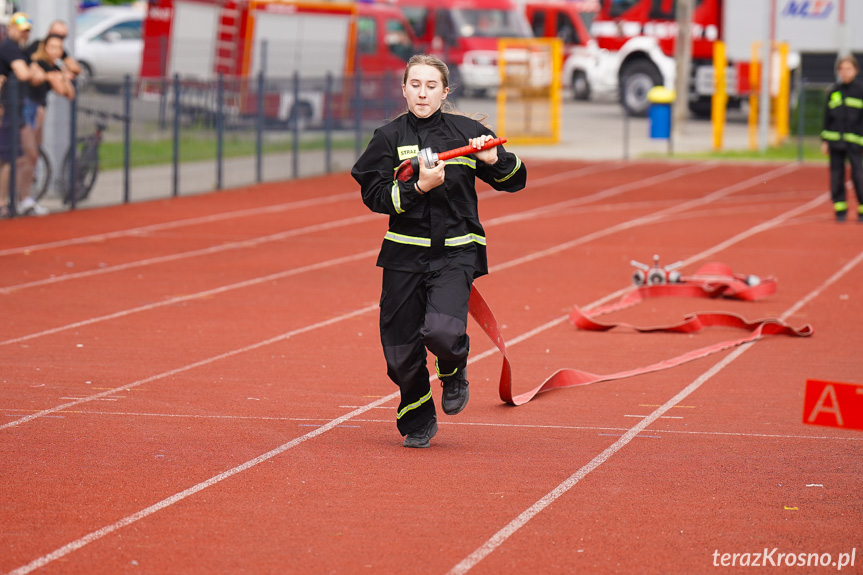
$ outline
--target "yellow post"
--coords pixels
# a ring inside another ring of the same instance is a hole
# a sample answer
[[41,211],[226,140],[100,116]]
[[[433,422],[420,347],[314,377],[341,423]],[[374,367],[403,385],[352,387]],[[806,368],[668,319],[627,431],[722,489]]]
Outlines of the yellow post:
[[750,86],[748,126],[749,130],[749,146],[750,150],[754,150],[758,149],[757,133],[758,129],[759,101],[760,75],[760,62],[759,58],[760,48],[760,42],[754,42],[752,46],[752,56],[749,69],[749,82]]
[[551,104],[552,140],[556,143],[560,141],[560,133],[562,97],[562,88],[561,75],[563,55],[563,43],[561,39],[555,38],[552,42],[552,67]]
[[783,42],[778,44],[777,48],[779,57],[778,67],[779,81],[779,88],[775,103],[776,117],[776,141],[777,145],[781,144],[788,138],[789,130],[790,98],[790,73],[788,67],[788,61],[789,45]]
[[714,74],[714,89],[711,101],[712,106],[711,111],[711,117],[713,133],[713,146],[714,150],[721,150],[723,146],[724,126],[725,128],[727,102],[728,98],[726,73],[727,61],[724,42],[716,41],[714,44],[713,56]]
[[563,52],[562,41],[557,38],[499,38],[498,43],[498,60],[500,83],[497,95],[497,134],[506,137],[511,144],[554,144],[559,142],[562,92],[560,72]]
[[499,87],[497,93],[497,117],[498,119],[497,132],[498,137],[506,137],[506,104],[507,96],[506,92],[509,84],[507,77],[507,64],[505,56],[506,46],[506,41],[503,39],[498,39],[498,53]]

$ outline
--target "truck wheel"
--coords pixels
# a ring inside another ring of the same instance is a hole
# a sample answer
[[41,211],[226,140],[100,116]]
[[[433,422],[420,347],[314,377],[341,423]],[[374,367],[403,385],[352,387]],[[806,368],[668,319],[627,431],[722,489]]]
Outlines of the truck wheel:
[[574,71],[572,78],[572,84],[573,96],[575,100],[585,101],[590,99],[590,87],[586,75],[583,71]]
[[662,78],[657,68],[650,62],[642,59],[627,64],[621,72],[620,77],[621,103],[630,116],[646,117],[649,105],[647,94],[650,89],[656,86],[662,85]]

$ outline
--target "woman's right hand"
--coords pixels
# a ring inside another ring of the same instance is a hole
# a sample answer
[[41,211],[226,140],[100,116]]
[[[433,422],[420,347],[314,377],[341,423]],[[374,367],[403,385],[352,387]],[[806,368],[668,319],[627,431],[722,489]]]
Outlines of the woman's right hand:
[[829,146],[827,142],[826,141],[822,141],[821,148],[822,154],[827,155],[829,155]]
[[446,162],[438,161],[436,165],[432,168],[426,168],[421,160],[419,163],[419,176],[417,184],[421,190],[425,193],[443,184],[445,177],[445,171]]

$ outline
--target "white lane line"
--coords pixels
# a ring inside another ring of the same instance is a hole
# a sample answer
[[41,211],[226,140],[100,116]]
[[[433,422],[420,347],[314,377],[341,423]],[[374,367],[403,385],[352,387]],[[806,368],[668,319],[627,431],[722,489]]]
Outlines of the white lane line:
[[[10,575],[23,575],[41,567],[70,553],[121,528],[133,523],[221,481],[226,478],[248,469],[305,441],[323,433],[347,421],[351,418],[395,399],[399,396],[400,392],[396,391],[348,414],[327,423],[309,433],[283,445],[265,454],[170,497],[163,500],[156,504],[82,537],[11,572]],[[649,417],[642,421],[623,435],[624,436],[613,445],[620,445],[618,449],[630,441],[653,421],[686,397],[680,394],[654,412],[655,417]],[[567,316],[563,316],[512,340],[508,343],[510,347],[532,335],[545,330],[565,320]],[[584,307],[588,309],[597,306],[614,297],[618,297],[625,289],[617,292]],[[736,357],[747,348],[738,348],[716,366],[723,366],[730,362],[729,358]],[[472,358],[468,363],[472,363],[497,352],[497,348],[492,348],[487,351]],[[129,387],[157,379],[170,374],[161,374],[124,387]],[[33,414],[32,419],[43,413],[51,413],[62,410],[65,406],[60,407]],[[242,352],[239,350],[226,354],[205,361],[206,363]],[[349,315],[357,315],[377,308],[377,304]],[[605,458],[600,461],[602,454],[593,460],[597,462],[594,468],[612,454],[610,452]],[[491,552],[498,546],[496,545],[477,558],[476,563],[486,555]],[[204,363],[200,362],[180,369],[183,371]],[[270,340],[249,347],[259,347],[269,344]],[[833,281],[838,280],[840,276],[835,273]],[[108,395],[116,390],[111,390],[103,393]],[[509,535],[501,539],[498,545],[502,543]],[[335,323],[339,318],[335,318],[329,323]],[[473,555],[459,564],[466,563]],[[542,509],[536,508],[534,515]],[[17,425],[21,420],[11,423]],[[0,426],[0,430],[9,425]],[[475,555],[486,546],[477,551]],[[863,252],[858,258],[863,257]],[[779,218],[773,218],[778,222]],[[687,389],[695,385],[691,384]],[[125,388],[117,388],[117,391]],[[473,566],[473,562],[467,569]],[[585,475],[590,472],[586,470]],[[692,390],[697,389],[697,385]],[[568,489],[562,491],[560,495]]]
[[[204,224],[239,218],[279,212],[346,201],[357,201],[360,196],[359,190],[352,192],[312,198],[293,202],[226,212],[210,215],[149,225],[57,241],[0,250],[0,256],[27,254],[33,252],[82,244],[102,242],[106,240],[125,237],[144,236],[152,232]],[[562,179],[569,179],[615,168],[617,163],[591,165],[536,180],[535,185],[550,183]],[[485,195],[504,195],[504,193],[493,191]]]
[[[344,257],[306,266],[205,291],[167,299],[137,307],[76,322],[6,340],[0,341],[0,346],[18,343],[100,322],[124,317],[133,314],[183,302],[210,296],[232,290],[239,289],[309,271],[313,271],[365,257],[371,257],[377,254],[378,248],[357,255]],[[619,189],[639,183],[646,185],[648,181],[654,183],[696,171],[700,164],[676,170],[625,185],[601,191],[595,195],[605,196],[612,190]],[[103,270],[95,270],[91,273],[108,273],[124,266],[137,267],[137,261],[121,266],[112,266]],[[0,293],[9,292],[22,288],[20,285],[0,288]],[[572,174],[581,175],[592,172],[591,167],[578,170],[574,170]],[[349,220],[374,218],[378,214],[372,214]],[[165,256],[158,259],[165,262],[169,258],[174,259],[174,256]],[[196,250],[199,252],[212,250],[221,251],[217,246],[206,250]],[[258,238],[243,243],[258,242]],[[771,172],[760,177],[769,178]],[[59,276],[58,281],[70,276]],[[154,263],[156,259],[151,259],[148,263]],[[83,276],[92,272],[82,272]],[[493,221],[487,227],[494,225]]]
[[[490,271],[495,271],[518,265],[570,249],[594,240],[636,227],[652,223],[656,223],[672,214],[678,213],[700,205],[706,205],[726,196],[793,171],[798,168],[794,165],[785,165],[768,172],[722,188],[705,196],[677,204],[668,208],[601,229],[564,243],[518,258],[491,268]],[[822,196],[809,203],[816,203],[825,201]],[[807,204],[798,208],[802,210],[809,209]]]
[[101,322],[120,318],[134,314],[180,303],[204,298],[234,290],[240,289],[288,277],[373,257],[377,255],[378,249],[368,250],[368,251],[308,265],[272,274],[187,295],[179,296],[101,316],[95,317],[6,340],[0,341],[0,346],[21,342]]
[[[266,421],[316,422],[320,425],[330,421],[330,418],[308,417],[223,415],[213,414],[181,414],[142,412],[125,412],[70,410],[60,412],[71,415],[85,415],[100,416],[193,419],[257,420]],[[778,434],[718,431],[678,430],[651,428],[651,433],[762,438],[855,441],[863,441],[863,435],[837,435],[833,436],[815,435]],[[629,428],[618,427],[541,424],[457,421],[448,420],[439,422],[439,425],[448,426],[487,427],[506,429],[546,429],[584,431],[619,431],[618,437]],[[379,419],[353,418],[353,422],[392,425],[393,419]],[[366,411],[376,410],[394,411],[394,406],[379,406],[370,408]],[[369,406],[339,406],[360,409]],[[6,409],[6,411],[32,411],[20,409]],[[21,413],[13,415],[8,413],[7,416],[19,417]],[[682,407],[676,404],[674,408]]]
[[292,338],[292,337],[335,324],[348,319],[372,312],[378,308],[378,303],[369,306],[291,331],[282,334],[266,340],[214,356],[171,370],[154,375],[134,382],[37,412],[0,426],[0,430],[11,428],[44,416],[68,409],[80,404],[114,395],[118,392],[128,390],[150,382],[155,381],[184,372],[263,347]]
[[174,504],[222,481],[251,468],[324,433],[381,404],[398,397],[398,391],[387,396],[322,425],[307,433],[268,452],[206,480],[109,525],[88,534],[59,548],[54,551],[10,572],[9,575],[22,575],[29,573],[69,554],[92,542]]
[[[289,238],[373,221],[384,218],[384,214],[371,213],[330,222],[326,222],[249,239],[222,243],[204,248],[139,260],[78,272],[60,275],[24,283],[0,287],[0,294],[6,294],[25,289],[77,279],[87,278],[99,275],[209,255],[234,250],[253,248],[266,243],[281,241]],[[570,177],[577,177],[597,171],[594,166],[570,172]],[[505,193],[493,190],[482,193],[479,197],[503,196]],[[547,180],[556,180],[557,176],[542,179],[530,185],[536,186],[545,184]],[[261,209],[243,210],[243,216],[250,215],[244,212],[258,213]],[[195,225],[202,222],[196,220],[183,220],[176,223],[185,225],[185,222],[194,221]],[[229,214],[221,214],[214,221],[225,220]],[[137,228],[134,233],[121,235],[140,235]],[[355,200],[356,196],[352,194],[350,197]],[[205,217],[204,220],[208,220],[212,217]],[[601,196],[606,192],[600,192]]]
[[116,238],[145,235],[151,232],[216,222],[232,219],[317,206],[347,200],[354,200],[358,197],[359,191],[328,196],[318,197],[286,203],[232,211],[216,214],[166,222],[69,239],[0,250],[0,256],[24,254],[45,250],[89,243],[95,243]]
[[[694,392],[753,346],[743,346],[735,349],[725,357],[644,419],[624,433],[622,437],[536,502],[496,533],[482,545],[451,569],[447,575],[460,575],[467,572],[499,547],[516,532],[533,518],[575,486],[581,480],[628,444],[644,430],[667,412]],[[853,260],[844,266],[814,290],[799,300],[781,316],[784,320],[813,299],[863,261],[863,252],[860,252]]]
[[266,243],[279,241],[293,237],[373,221],[382,217],[378,214],[368,214],[284,231],[264,236],[243,240],[223,243],[209,247],[150,258],[99,268],[36,280],[31,282],[0,287],[0,294],[6,294],[25,289],[77,279],[85,278],[153,265],[161,264],[234,250],[253,248]]
[[[43,415],[49,414],[92,400],[111,395],[117,392],[136,387],[144,383],[160,379],[177,373],[181,373],[196,367],[209,364],[217,360],[255,349],[291,337],[296,334],[330,325],[335,322],[331,320],[327,320],[270,339],[262,342],[193,363],[186,366],[165,372],[116,388],[105,391],[71,403],[64,404],[38,412],[0,426],[0,430],[6,429],[37,418]],[[532,337],[567,320],[568,315],[564,315],[515,338],[509,345],[513,345]],[[78,322],[78,325],[84,325],[109,318],[122,316],[167,304],[167,302],[160,302],[132,310],[127,310],[99,318]],[[822,198],[810,202],[800,207],[795,208],[770,220],[770,225],[761,224],[757,227],[762,231],[785,220],[816,201],[824,201]],[[630,288],[623,288],[585,307],[586,310],[621,296]],[[35,334],[1,342],[0,345],[20,341],[41,335],[72,328],[69,325]],[[376,304],[338,317],[345,319],[377,309]],[[497,349],[493,347],[484,352],[473,356],[471,361],[478,361],[496,353]],[[750,178],[747,182],[754,180],[758,181],[770,177],[778,171],[783,172],[782,167],[778,170],[774,170],[755,178]],[[745,189],[746,186],[740,188],[741,183],[723,189],[710,195],[717,194],[723,190],[732,189]],[[543,250],[537,254],[547,255],[559,251],[558,250]],[[691,258],[687,261],[698,259],[707,253],[713,253],[709,250]],[[532,261],[537,258],[528,257],[518,258],[518,262]],[[201,295],[196,294],[174,299],[192,299]],[[350,258],[362,257],[376,251],[372,250],[363,254],[348,257]],[[744,232],[735,236],[739,240],[749,235]],[[505,263],[491,269],[502,269],[510,266]],[[341,258],[324,263],[333,266],[332,262],[337,262],[346,258]],[[727,241],[722,244],[727,247],[733,243]],[[296,270],[291,270],[291,273],[300,273]],[[249,282],[241,282],[241,286]],[[218,291],[228,288],[219,288]],[[260,279],[250,281],[260,281]]]

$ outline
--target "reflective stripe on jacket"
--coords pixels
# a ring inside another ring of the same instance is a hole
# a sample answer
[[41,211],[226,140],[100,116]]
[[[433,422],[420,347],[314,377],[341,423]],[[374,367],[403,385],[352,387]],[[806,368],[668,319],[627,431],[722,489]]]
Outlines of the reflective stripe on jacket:
[[848,84],[838,83],[830,87],[825,105],[823,129],[821,133],[821,138],[828,143],[831,149],[845,149],[857,152],[863,151],[863,83],[856,81]]
[[434,269],[446,255],[447,250],[470,249],[476,251],[476,274],[487,274],[486,237],[479,219],[476,190],[477,177],[499,191],[515,192],[523,188],[526,182],[526,167],[516,155],[498,146],[498,162],[491,166],[477,159],[473,153],[446,161],[444,184],[420,195],[414,187],[418,173],[408,182],[400,182],[394,178],[395,171],[404,160],[418,155],[419,150],[430,147],[435,153],[467,145],[472,137],[495,134],[475,119],[462,115],[438,111],[428,118],[418,118],[409,112],[376,130],[368,146],[352,168],[351,174],[360,185],[363,202],[371,211],[389,214],[389,225],[383,241],[377,264],[385,268],[411,272],[424,272]]

